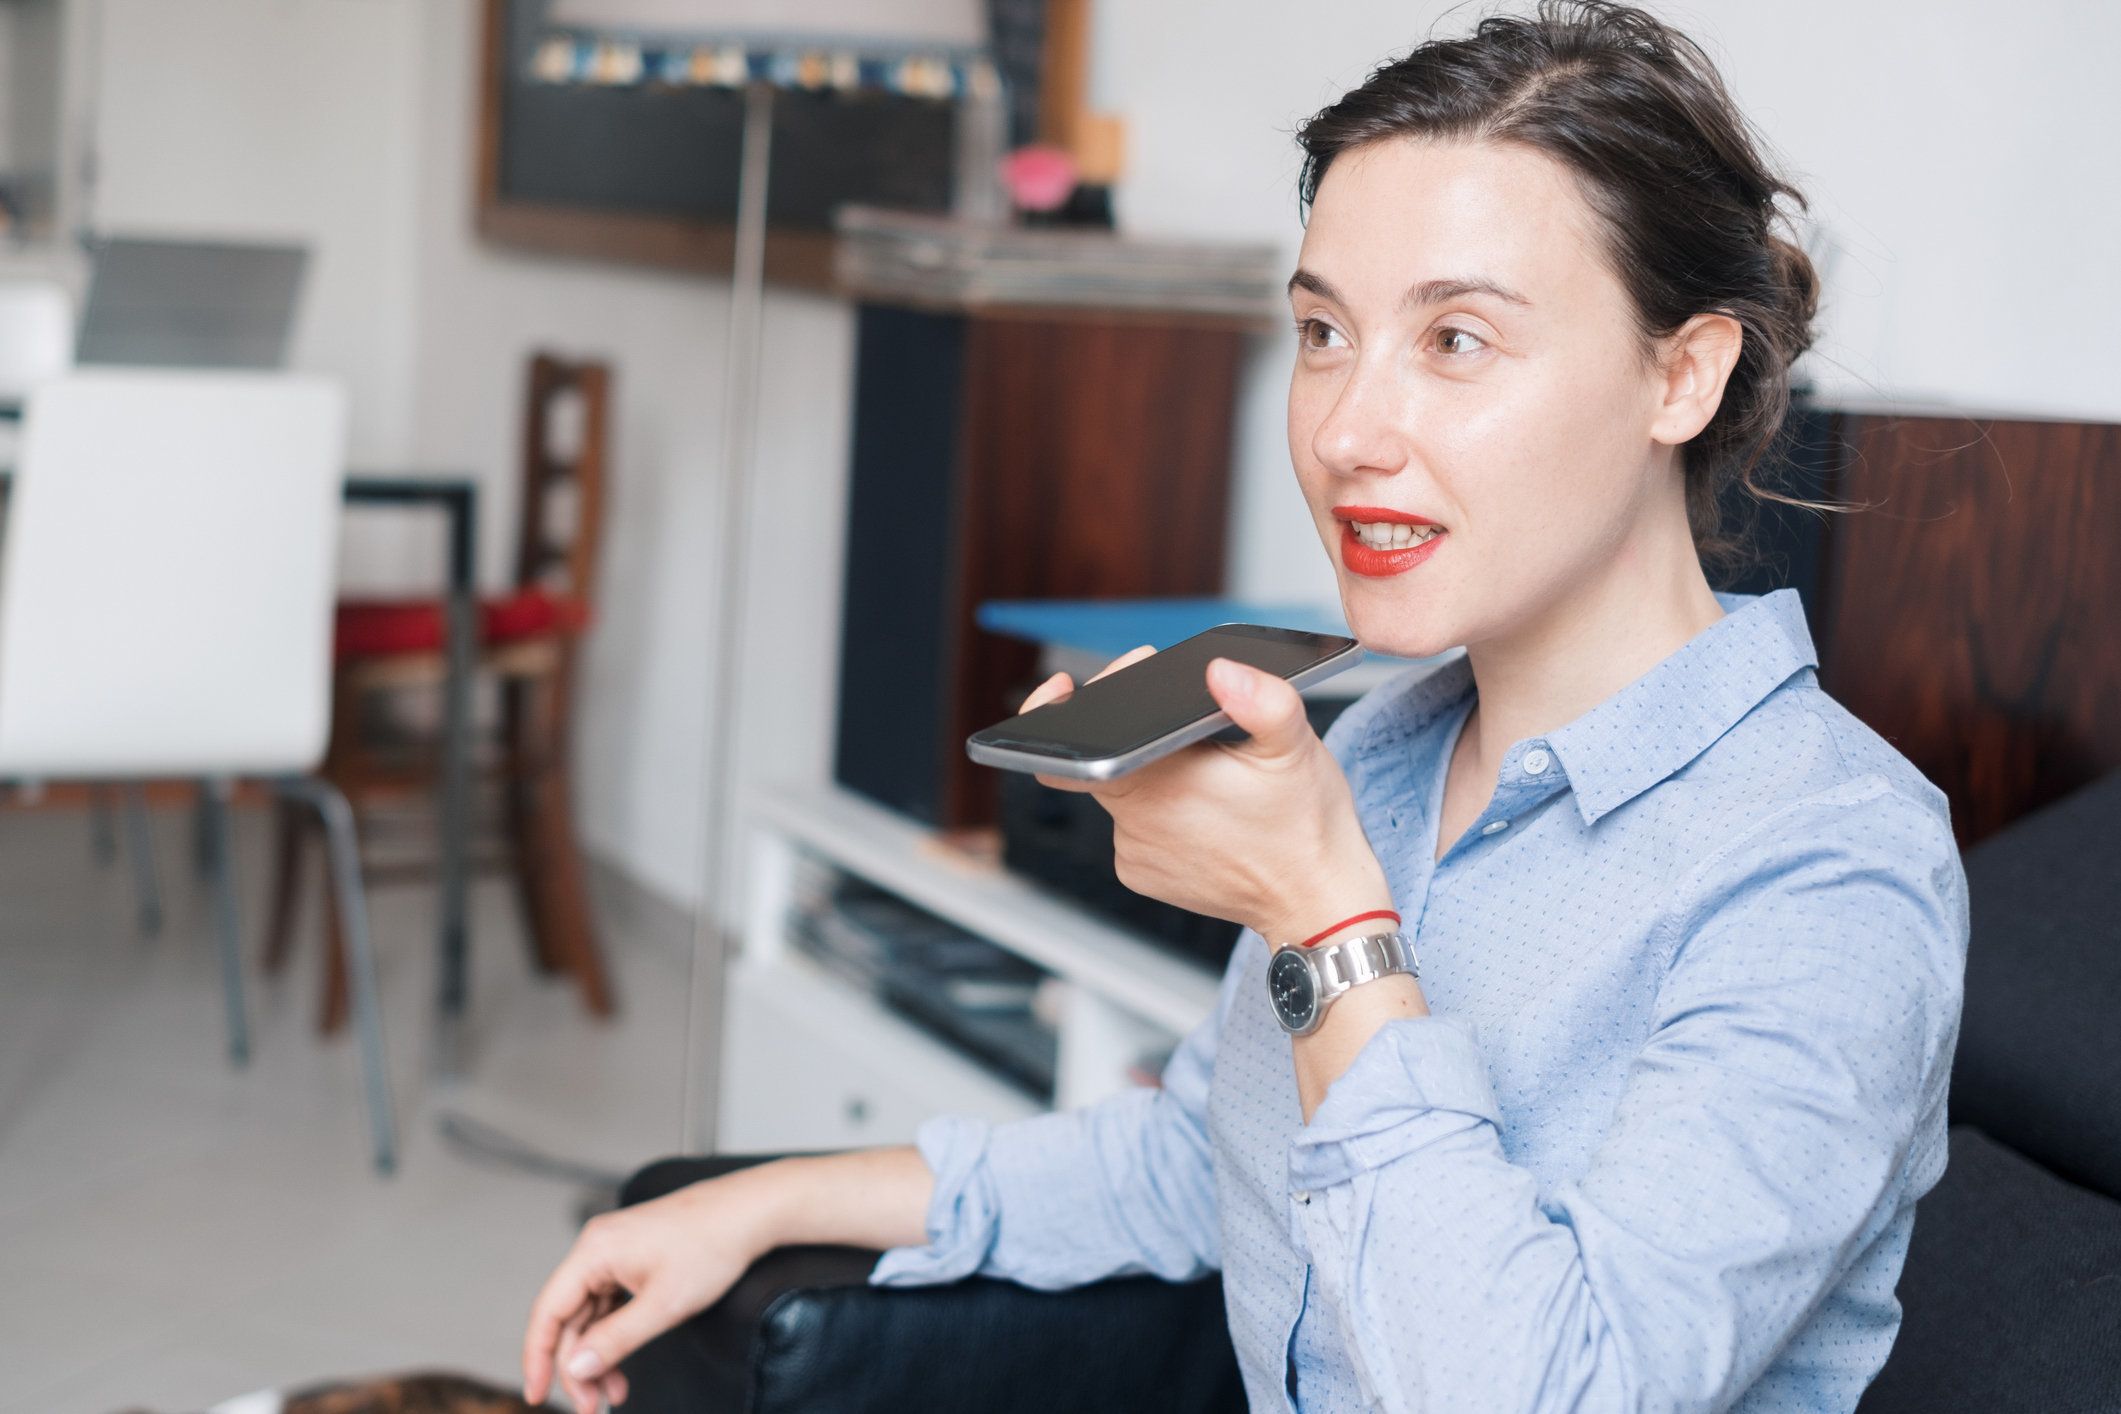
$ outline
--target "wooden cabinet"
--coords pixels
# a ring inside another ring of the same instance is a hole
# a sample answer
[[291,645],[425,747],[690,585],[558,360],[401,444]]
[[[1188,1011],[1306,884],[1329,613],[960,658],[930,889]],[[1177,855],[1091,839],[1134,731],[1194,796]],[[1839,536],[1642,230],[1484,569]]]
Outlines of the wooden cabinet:
[[989,599],[1208,595],[1223,591],[1232,426],[1246,327],[1236,321],[1083,310],[953,312],[864,304],[859,323],[837,762],[840,783],[923,822],[951,827],[992,822],[999,798],[993,774],[965,760],[963,738],[1012,712],[1037,663],[1034,647],[980,631],[974,614]]
[[1842,414],[1830,439],[1838,454],[1834,494],[1857,509],[1827,524],[1822,685],[1903,753],[1947,794],[1961,844],[1972,844],[2031,811],[2121,766],[2121,540],[2121,425],[1940,413],[1916,414]]

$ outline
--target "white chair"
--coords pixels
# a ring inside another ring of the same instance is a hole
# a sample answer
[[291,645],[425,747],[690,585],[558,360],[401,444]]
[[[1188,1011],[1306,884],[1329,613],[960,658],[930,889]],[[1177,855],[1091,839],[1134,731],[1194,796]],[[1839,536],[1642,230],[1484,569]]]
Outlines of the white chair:
[[[18,413],[36,385],[67,372],[73,365],[75,336],[73,304],[64,286],[42,278],[0,278],[0,468],[13,467],[18,450]],[[134,869],[141,931],[150,935],[159,932],[162,916],[152,837],[142,791],[136,782],[99,788],[92,794],[92,824],[95,855],[104,864],[116,859],[117,845],[108,802],[111,795],[122,792],[128,851]]]
[[0,278],[0,406],[21,404],[38,383],[67,371],[73,364],[74,337],[72,304],[66,290],[57,283],[42,279]]
[[352,814],[339,792],[311,776],[328,742],[336,547],[346,440],[345,395],[329,381],[296,376],[116,369],[75,372],[36,386],[28,401],[0,564],[0,777],[97,782],[200,778],[215,883],[231,1055],[240,1065],[249,1051],[226,815],[227,788],[236,777],[265,777],[320,811],[341,887],[337,901],[349,955],[377,1167],[394,1166],[395,1135],[384,1065],[375,969],[361,896]]

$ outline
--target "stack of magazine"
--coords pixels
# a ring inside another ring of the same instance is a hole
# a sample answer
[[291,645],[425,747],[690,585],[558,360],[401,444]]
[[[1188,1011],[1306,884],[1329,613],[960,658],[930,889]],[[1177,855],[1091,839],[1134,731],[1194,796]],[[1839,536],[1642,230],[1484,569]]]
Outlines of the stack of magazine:
[[888,1006],[1044,1102],[1053,1099],[1058,1041],[1053,1028],[1034,1014],[1033,1001],[1046,975],[1032,964],[887,892],[813,862],[796,889],[790,912],[790,935],[796,947],[828,970],[872,992]]
[[995,305],[1133,308],[1263,321],[1284,317],[1282,254],[1274,245],[1123,237],[1108,231],[963,221],[951,217],[849,205],[838,209],[836,271],[841,286],[856,297],[960,308]]

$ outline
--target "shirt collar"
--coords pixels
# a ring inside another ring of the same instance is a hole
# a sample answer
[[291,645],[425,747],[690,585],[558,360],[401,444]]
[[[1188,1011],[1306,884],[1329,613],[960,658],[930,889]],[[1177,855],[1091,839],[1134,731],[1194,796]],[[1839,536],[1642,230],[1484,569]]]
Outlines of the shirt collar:
[[1763,596],[1717,595],[1727,614],[1624,689],[1544,739],[1564,768],[1581,817],[1587,826],[1687,765],[1797,672],[1818,665],[1798,592],[1786,588]]

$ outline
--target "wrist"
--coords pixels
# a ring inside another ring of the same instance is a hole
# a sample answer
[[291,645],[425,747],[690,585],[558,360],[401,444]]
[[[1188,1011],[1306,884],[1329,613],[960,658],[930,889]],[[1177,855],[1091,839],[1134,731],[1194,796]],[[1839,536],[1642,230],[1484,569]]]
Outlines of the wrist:
[[1302,940],[1299,945],[1305,948],[1330,947],[1338,942],[1352,937],[1373,936],[1386,931],[1399,931],[1404,923],[1401,916],[1395,909],[1380,908],[1363,911],[1340,920]]
[[814,1162],[804,1156],[779,1159],[733,1172],[724,1181],[739,1185],[742,1191],[734,1207],[735,1224],[729,1207],[719,1207],[711,1219],[725,1231],[733,1227],[750,1259],[755,1260],[780,1247],[801,1245],[812,1239],[803,1229],[803,1215],[817,1211],[811,1193]]
[[1335,886],[1305,890],[1304,894],[1267,927],[1259,930],[1270,948],[1303,945],[1325,948],[1348,938],[1395,930],[1398,926],[1392,918],[1369,916],[1394,911],[1394,901],[1380,870],[1368,878],[1357,876]]

